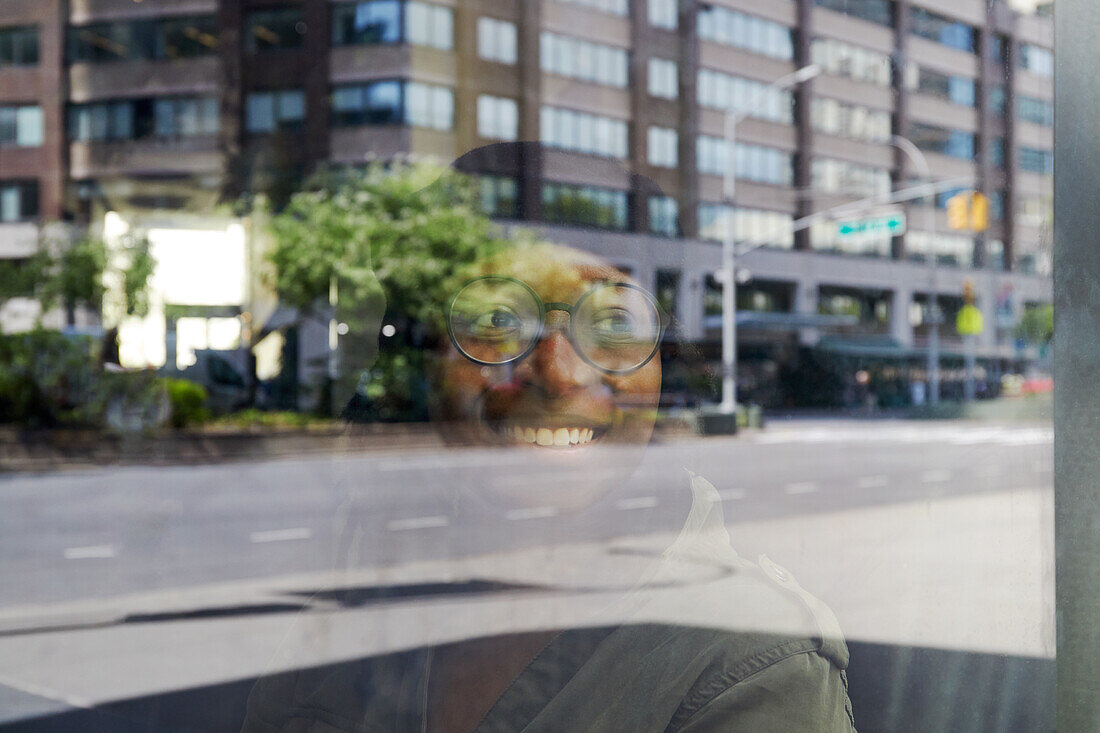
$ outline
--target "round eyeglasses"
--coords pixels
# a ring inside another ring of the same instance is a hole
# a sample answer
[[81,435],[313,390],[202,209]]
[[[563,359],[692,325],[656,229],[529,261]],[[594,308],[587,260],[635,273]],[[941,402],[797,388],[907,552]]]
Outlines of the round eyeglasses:
[[482,365],[499,366],[518,361],[532,352],[547,329],[546,316],[552,311],[564,311],[570,315],[565,334],[576,353],[590,365],[606,373],[623,374],[637,370],[650,361],[657,352],[666,325],[664,313],[653,296],[634,284],[618,282],[600,283],[584,293],[576,303],[543,302],[530,286],[518,279],[489,275],[467,282],[451,299],[448,309],[447,328],[453,344],[467,359]]

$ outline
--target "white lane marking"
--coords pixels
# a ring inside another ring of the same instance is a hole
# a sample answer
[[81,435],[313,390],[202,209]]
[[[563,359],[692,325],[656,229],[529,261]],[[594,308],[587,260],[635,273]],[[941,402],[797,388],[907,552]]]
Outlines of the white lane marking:
[[265,543],[287,541],[307,540],[312,537],[312,530],[304,527],[292,528],[262,531],[252,532],[249,539],[253,543]]
[[819,491],[820,485],[816,482],[808,481],[806,482],[796,482],[788,484],[784,487],[785,492],[790,495],[796,495],[812,493]]
[[652,508],[658,506],[658,499],[654,496],[648,496],[646,497],[639,497],[623,499],[616,502],[617,509],[622,510],[632,510]]
[[437,516],[418,517],[392,520],[388,522],[386,526],[389,531],[405,531],[432,528],[439,528],[449,526],[449,519],[445,516],[439,515]]
[[859,478],[857,482],[857,487],[861,489],[882,488],[889,485],[889,478],[885,475],[873,475]]
[[925,483],[932,483],[945,482],[951,479],[953,474],[950,470],[942,469],[925,471],[921,476],[921,481]]
[[95,703],[88,699],[66,693],[38,684],[14,679],[5,675],[0,675],[0,684],[36,696],[61,702],[73,708],[91,709],[95,707]]
[[723,501],[734,501],[743,499],[747,496],[747,492],[743,489],[738,488],[730,489],[718,491],[719,498]]
[[545,506],[510,510],[505,514],[508,520],[516,521],[546,518],[550,518],[556,516],[558,512],[556,508],[551,506]]
[[93,546],[88,546],[68,548],[64,551],[64,555],[65,559],[73,560],[84,559],[110,559],[116,556],[116,549],[111,545],[97,545]]

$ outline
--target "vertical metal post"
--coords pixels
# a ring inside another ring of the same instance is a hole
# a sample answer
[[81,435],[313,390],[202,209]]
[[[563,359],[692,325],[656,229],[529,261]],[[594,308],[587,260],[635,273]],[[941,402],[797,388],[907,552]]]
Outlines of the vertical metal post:
[[722,398],[720,409],[722,413],[733,414],[736,410],[737,361],[736,348],[736,246],[734,234],[734,208],[736,177],[735,169],[736,127],[736,112],[731,108],[725,116],[725,140],[727,156],[724,167],[723,198],[727,215],[723,228],[722,285],[723,304],[722,313]]
[[328,340],[328,370],[330,413],[333,417],[338,414],[336,402],[336,381],[338,377],[338,332],[337,313],[338,291],[336,275],[331,275],[330,280],[329,296],[330,314]]

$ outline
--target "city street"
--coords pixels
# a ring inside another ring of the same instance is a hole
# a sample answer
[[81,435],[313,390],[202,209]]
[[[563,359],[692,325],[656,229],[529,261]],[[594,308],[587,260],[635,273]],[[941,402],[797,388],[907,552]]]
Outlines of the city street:
[[[6,720],[251,678],[269,669],[330,662],[508,626],[536,628],[568,624],[604,591],[640,572],[629,557],[658,554],[678,536],[693,502],[686,468],[713,483],[732,547],[751,561],[764,552],[833,609],[849,641],[1038,658],[1053,657],[1051,427],[1038,425],[794,419],[733,438],[710,438],[651,445],[630,479],[583,512],[566,512],[548,504],[493,504],[502,491],[547,488],[524,451],[421,449],[198,466],[108,468],[68,473],[7,476],[0,480],[0,705]],[[326,644],[285,645],[300,611],[325,621]],[[591,473],[562,469],[549,479],[557,490],[601,480]],[[354,588],[360,600],[325,595],[326,588]]]

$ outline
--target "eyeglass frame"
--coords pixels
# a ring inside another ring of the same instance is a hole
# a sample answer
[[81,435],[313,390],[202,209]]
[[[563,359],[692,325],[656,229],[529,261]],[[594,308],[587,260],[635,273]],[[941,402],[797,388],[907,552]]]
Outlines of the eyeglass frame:
[[[587,289],[572,305],[560,302],[545,302],[529,284],[520,279],[501,275],[484,275],[465,281],[448,300],[446,324],[449,338],[458,352],[469,361],[484,366],[506,366],[524,359],[536,349],[547,331],[546,316],[552,311],[565,311],[569,317],[567,328],[561,330],[577,355],[588,365],[606,374],[623,375],[635,372],[647,365],[659,351],[669,324],[669,317],[653,294],[640,286],[632,283],[616,281],[601,282]],[[539,329],[525,350],[505,361],[489,362],[475,358],[467,353],[458,342],[452,326],[453,306],[459,295],[469,286],[482,280],[501,280],[518,284],[528,291],[536,304],[540,305]],[[625,369],[611,369],[598,365],[578,346],[573,330],[573,314],[585,300],[598,290],[608,287],[622,287],[637,291],[650,302],[658,316],[658,333],[651,351],[647,357],[635,366]]]

